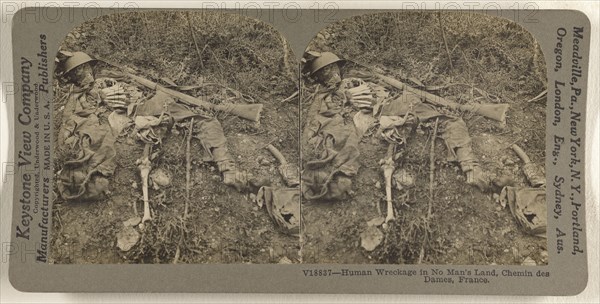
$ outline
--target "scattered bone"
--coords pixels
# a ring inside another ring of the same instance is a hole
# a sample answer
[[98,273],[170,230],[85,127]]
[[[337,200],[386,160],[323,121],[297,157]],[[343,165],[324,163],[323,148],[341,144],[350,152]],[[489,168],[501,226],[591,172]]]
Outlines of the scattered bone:
[[379,217],[374,218],[367,222],[368,227],[369,227],[376,226],[374,227],[381,226],[383,224],[385,219],[381,216]]
[[291,187],[295,187],[300,184],[299,171],[298,167],[294,164],[290,164],[281,153],[278,149],[273,146],[274,145],[268,144],[267,148],[275,158],[279,161],[280,165],[279,168],[279,172],[282,177],[287,185],[287,186]]
[[387,210],[387,214],[385,220],[386,225],[390,221],[395,219],[392,202],[392,175],[395,169],[395,165],[392,157],[395,144],[391,142],[388,147],[387,155],[385,159],[380,160],[381,169],[382,169],[386,185],[386,194]]
[[138,169],[139,168],[142,181],[143,190],[144,210],[144,214],[142,220],[140,224],[140,229],[144,229],[144,223],[152,219],[150,212],[149,198],[148,187],[148,179],[151,168],[151,164],[150,160],[148,156],[152,145],[148,143],[146,143],[144,151],[144,155],[142,157],[139,161]]
[[[532,162],[528,156],[520,147],[515,144],[514,143],[511,147],[521,160],[525,163],[522,170],[526,176],[528,181],[534,187],[540,187],[544,186],[546,182],[545,179],[545,172],[544,168]],[[523,141],[526,142],[526,140]]]
[[366,230],[360,234],[361,240],[361,246],[367,251],[372,251],[378,246],[379,246],[382,241],[384,237],[383,233],[376,227],[372,226],[367,228],[367,230]]
[[117,235],[117,247],[122,251],[128,251],[132,249],[138,242],[140,238],[140,234],[134,228],[130,226],[125,226]]
[[132,227],[137,225],[141,222],[141,218],[138,216],[136,216],[131,218],[126,221],[123,222],[124,226],[127,227]]

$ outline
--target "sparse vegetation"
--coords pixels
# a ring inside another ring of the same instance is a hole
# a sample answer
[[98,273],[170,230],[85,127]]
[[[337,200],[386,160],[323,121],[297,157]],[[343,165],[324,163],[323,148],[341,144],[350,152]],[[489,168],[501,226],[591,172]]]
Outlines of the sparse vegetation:
[[[482,165],[493,177],[508,176],[521,186],[527,185],[521,170],[522,163],[509,147],[514,143],[521,145],[537,164],[545,165],[545,102],[527,102],[546,88],[544,58],[535,40],[524,28],[507,20],[471,13],[400,12],[362,15],[333,23],[323,29],[309,45],[308,50],[333,52],[345,58],[383,70],[390,76],[418,81],[435,94],[460,103],[510,103],[506,125],[467,113],[459,113],[467,123],[473,142],[473,148]],[[448,151],[440,137],[435,142],[435,174],[432,218],[427,219],[429,192],[429,152],[433,126],[431,122],[421,125],[409,140],[402,166],[416,174],[416,187],[408,192],[408,208],[400,203],[398,191],[394,191],[397,220],[390,225],[380,246],[372,252],[366,252],[359,246],[359,234],[366,229],[368,221],[378,216],[376,204],[385,205],[385,190],[375,188],[377,182],[385,185],[378,161],[384,158],[387,144],[374,136],[364,138],[360,144],[362,168],[354,179],[355,194],[351,200],[327,204],[310,202],[304,204],[303,213],[306,225],[304,232],[304,250],[326,252],[310,262],[363,263],[416,263],[439,264],[520,264],[528,256],[540,264],[545,264],[546,240],[527,235],[520,230],[508,209],[501,209],[492,193],[482,193],[466,184],[464,176],[457,165],[448,161]],[[304,78],[308,91],[314,90],[311,79]],[[345,70],[362,68],[349,62]],[[305,114],[310,103],[304,102],[302,108]]]
[[[294,55],[284,56],[284,46],[287,42],[268,24],[238,15],[213,12],[149,11],[107,15],[79,25],[65,39],[60,49],[71,51],[82,51],[133,70],[138,75],[166,85],[170,82],[182,86],[199,86],[184,93],[203,97],[213,102],[255,102],[264,104],[261,122],[257,124],[230,115],[211,113],[219,118],[228,139],[228,146],[239,167],[257,176],[270,178],[274,186],[283,184],[276,170],[277,162],[265,148],[268,143],[275,144],[290,162],[298,159],[298,120],[296,100],[280,102],[297,90],[297,82],[286,68],[297,66]],[[93,202],[66,202],[59,199],[55,200],[52,258],[55,263],[171,263],[177,258],[178,263],[273,263],[284,257],[297,262],[299,245],[297,239],[280,233],[264,209],[258,209],[248,193],[240,193],[222,184],[220,176],[213,163],[205,162],[207,154],[197,139],[192,140],[191,196],[190,217],[183,221],[186,173],[185,139],[189,123],[177,124],[164,139],[152,166],[169,172],[174,182],[168,188],[149,191],[154,220],[142,232],[141,241],[126,254],[115,247],[116,234],[127,219],[133,216],[133,203],[141,207],[141,181],[135,161],[142,155],[143,146],[132,133],[119,138],[116,145],[118,167],[111,181],[111,191],[105,200]],[[70,86],[58,80],[55,84],[55,131],[62,120],[61,115]],[[63,158],[56,157],[55,170],[60,170]],[[144,88],[146,95],[154,93]]]

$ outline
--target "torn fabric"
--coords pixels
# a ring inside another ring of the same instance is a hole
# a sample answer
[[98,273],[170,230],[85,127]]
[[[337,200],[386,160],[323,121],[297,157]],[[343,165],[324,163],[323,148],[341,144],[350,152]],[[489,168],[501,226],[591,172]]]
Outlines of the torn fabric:
[[300,206],[300,191],[295,188],[280,188],[282,189],[264,186],[259,189],[257,196],[258,204],[265,205],[270,216],[273,220],[285,233],[297,236],[299,235],[301,219]]
[[333,94],[325,93],[318,93],[314,102],[320,102],[322,106],[318,116],[313,118],[310,132],[312,136],[306,138],[307,161],[304,165],[302,179],[304,197],[309,200],[324,199],[343,199],[351,189],[352,182],[350,178],[356,175],[360,166],[358,160],[360,153],[358,148],[359,138],[359,133],[352,122],[346,122],[344,118],[339,112]]
[[547,222],[547,215],[546,192],[546,188],[520,188],[507,186],[503,189],[500,196],[501,202],[509,205],[511,212],[521,227],[529,234],[546,238]]
[[97,116],[93,114],[84,118],[74,115],[67,125],[63,128],[64,140],[63,144],[70,144],[71,154],[78,155],[73,159],[65,161],[62,169],[59,173],[59,180],[57,184],[60,193],[62,197],[68,200],[81,199],[86,200],[99,198],[108,188],[109,182],[107,178],[113,174],[116,166],[114,159],[116,152],[114,148],[115,136],[112,130],[108,124],[100,124]]

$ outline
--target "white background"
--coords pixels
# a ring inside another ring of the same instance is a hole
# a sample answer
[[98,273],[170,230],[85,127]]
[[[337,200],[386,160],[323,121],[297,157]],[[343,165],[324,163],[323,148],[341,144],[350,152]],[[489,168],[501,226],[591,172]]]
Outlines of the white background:
[[[571,297],[524,297],[502,296],[430,296],[408,295],[322,295],[300,294],[292,295],[280,294],[73,294],[51,293],[23,293],[14,289],[8,280],[8,263],[3,263],[0,257],[0,303],[195,303],[199,302],[238,303],[252,302],[269,303],[294,302],[309,303],[388,303],[392,302],[427,303],[490,303],[494,302],[511,303],[600,303],[599,257],[599,197],[600,173],[599,158],[600,154],[599,145],[600,68],[599,64],[600,36],[599,20],[600,16],[600,1],[494,1],[503,9],[523,8],[527,3],[534,3],[540,9],[576,9],[584,12],[591,21],[592,28],[587,116],[586,179],[588,183],[586,189],[586,217],[587,221],[589,277],[588,286],[581,294]],[[93,1],[0,1],[2,5],[0,52],[1,59],[0,79],[2,84],[12,81],[12,69],[11,26],[12,14],[9,10],[16,4],[20,7],[29,6],[82,6]],[[10,242],[12,206],[12,181],[2,170],[0,210],[0,244]],[[7,124],[8,106],[15,102],[11,96],[5,96],[4,86],[0,86],[0,160],[2,164],[12,161],[12,148],[8,142],[9,129]],[[482,8],[485,2],[469,1],[407,1],[422,8],[433,9],[439,8],[454,9]],[[338,8],[392,8],[404,7],[402,2],[393,2],[368,1],[337,1]],[[187,8],[201,7],[202,2],[180,1],[129,1],[141,7],[176,7]],[[211,2],[230,7],[254,2],[260,7],[275,7],[275,1],[229,1],[219,0]],[[314,8],[316,1],[294,1],[304,8]],[[94,1],[103,7],[111,7],[118,5],[116,1]],[[160,280],[160,278],[139,278],[143,280]],[[563,281],[570,278],[556,278]]]

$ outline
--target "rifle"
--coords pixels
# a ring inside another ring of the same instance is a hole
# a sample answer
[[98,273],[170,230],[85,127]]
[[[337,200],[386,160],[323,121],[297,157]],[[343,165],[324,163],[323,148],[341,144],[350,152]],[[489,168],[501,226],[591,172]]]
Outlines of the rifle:
[[455,110],[465,111],[477,114],[498,121],[502,123],[506,123],[506,112],[509,107],[509,104],[501,103],[503,104],[472,104],[468,105],[464,104],[459,104],[436,95],[412,87],[394,78],[379,73],[373,68],[357,62],[351,61],[357,64],[371,70],[373,75],[390,85],[398,89],[413,93],[419,96],[427,102],[433,105],[445,107]]
[[230,113],[242,118],[252,121],[257,122],[260,120],[260,116],[263,106],[262,104],[224,104],[216,105],[211,103],[175,90],[164,87],[152,81],[136,75],[133,75],[117,65],[102,59],[95,57],[99,60],[120,69],[125,75],[139,84],[151,89],[159,90],[169,95],[178,99],[187,105],[196,106],[209,110],[214,110],[226,113]]
[[263,106],[262,104],[224,104],[216,105],[172,89],[166,88],[144,78],[126,72],[127,76],[138,83],[151,89],[159,90],[180,100],[184,103],[189,105],[198,106],[205,109],[218,111],[226,113],[231,113],[239,117],[256,122],[260,121],[260,116]]

